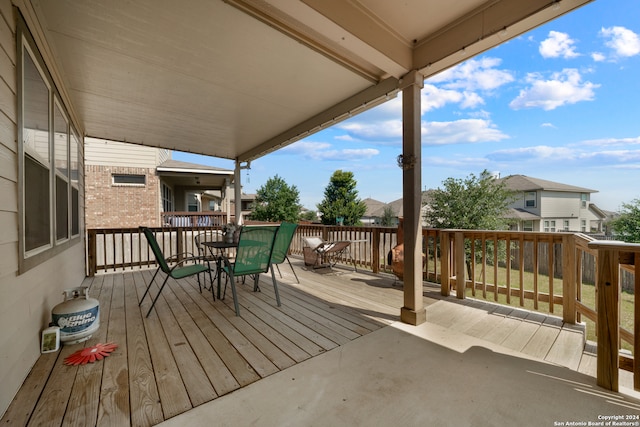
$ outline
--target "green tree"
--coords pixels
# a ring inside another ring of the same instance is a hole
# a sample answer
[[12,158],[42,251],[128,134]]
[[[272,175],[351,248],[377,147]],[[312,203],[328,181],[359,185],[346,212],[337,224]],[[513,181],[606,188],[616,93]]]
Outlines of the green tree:
[[381,217],[381,225],[384,226],[389,226],[393,225],[393,219],[395,216],[393,210],[391,206],[385,206]]
[[[448,178],[443,183],[443,187],[431,191],[429,203],[425,210],[425,220],[430,227],[487,230],[498,230],[506,228],[510,222],[505,217],[509,205],[515,197],[515,193],[508,189],[505,182],[497,180],[485,169],[478,177],[471,173],[466,179],[458,179]],[[488,241],[485,246],[488,261],[493,259],[494,250],[497,250],[500,258],[505,259],[507,255],[505,245],[493,248],[493,242]],[[471,278],[471,243],[467,241],[464,246],[467,254],[467,273]],[[483,249],[478,241],[476,241],[476,256],[479,257]]]
[[308,221],[313,221],[317,220],[317,216],[315,211],[308,210],[306,211],[301,213],[300,215],[300,219]]
[[640,199],[635,199],[630,203],[623,203],[622,208],[618,217],[610,221],[609,224],[619,238],[626,242],[635,243],[640,243]]
[[301,208],[299,200],[299,193],[296,186],[290,186],[280,177],[277,174],[274,178],[269,178],[265,184],[257,190],[255,202],[252,210],[251,219],[261,221],[270,221],[277,222],[282,221],[297,222]]
[[325,189],[324,198],[317,206],[318,211],[322,214],[322,224],[335,225],[337,218],[343,218],[343,225],[356,225],[361,223],[361,219],[366,211],[366,204],[359,198],[356,188],[357,183],[352,172],[337,170],[333,174],[328,185]]
[[429,205],[425,210],[425,220],[430,227],[439,228],[448,228],[494,230],[503,229],[508,225],[508,220],[504,217],[509,205],[515,197],[515,193],[508,189],[505,182],[497,180],[485,169],[478,177],[471,173],[466,179],[458,179],[448,178],[443,183],[443,187],[431,191]]

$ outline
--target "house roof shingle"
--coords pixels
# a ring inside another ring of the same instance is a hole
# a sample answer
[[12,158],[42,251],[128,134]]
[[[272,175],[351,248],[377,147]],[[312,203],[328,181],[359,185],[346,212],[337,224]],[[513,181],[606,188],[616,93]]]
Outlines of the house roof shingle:
[[523,175],[511,175],[504,178],[498,179],[498,182],[505,182],[507,187],[512,190],[519,191],[528,191],[543,190],[569,192],[588,193],[595,193],[599,191],[591,189],[556,182],[530,177]]

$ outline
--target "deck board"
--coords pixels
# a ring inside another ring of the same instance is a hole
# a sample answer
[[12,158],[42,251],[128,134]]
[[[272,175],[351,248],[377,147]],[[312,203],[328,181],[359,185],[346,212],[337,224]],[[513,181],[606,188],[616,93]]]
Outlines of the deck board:
[[[58,353],[41,356],[2,420],[4,425],[121,425],[150,426],[349,342],[398,320],[403,301],[402,284],[391,277],[339,268],[314,270],[302,267],[302,261],[292,259],[300,282],[285,268],[277,278],[283,306],[277,307],[270,275],[262,275],[260,284],[261,292],[252,292],[253,285],[237,284],[241,317],[236,316],[230,291],[224,300],[213,300],[210,289],[200,292],[195,279],[170,280],[148,318],[144,317],[152,301],[147,297],[140,308],[138,303],[154,270],[112,273],[85,279],[84,285],[91,285],[91,296],[100,300],[102,317],[100,330],[86,343],[63,347]],[[425,286],[426,320],[467,335],[484,337],[505,347],[552,361],[570,356],[575,369],[589,371],[594,364],[588,358],[575,362],[582,350],[574,348],[576,331],[563,330],[562,320],[472,299],[461,300],[441,296],[439,288]],[[115,340],[120,347],[102,362],[76,367],[64,366],[63,358],[86,345]],[[158,291],[158,284],[152,286],[152,296]]]
[[[185,384],[182,380],[177,364],[173,356],[168,342],[164,334],[160,320],[156,312],[144,320],[147,339],[160,399],[162,406],[164,418],[169,418],[184,412],[192,407]],[[135,280],[139,301],[145,290],[144,282]],[[152,304],[148,295],[140,306],[142,313],[146,313]],[[160,298],[157,303],[158,307],[162,305],[164,299]],[[153,292],[158,292],[158,286],[152,285]]]
[[[83,369],[78,369],[76,381],[74,382],[68,404],[69,410],[65,413],[64,420],[64,425],[75,426],[84,426],[96,424],[98,414],[100,399],[99,400],[101,388],[104,364],[92,364]],[[106,278],[107,283],[104,287],[105,277],[98,277],[92,283],[93,294],[98,300],[100,305],[101,317],[105,313],[109,313],[111,301],[113,278]],[[100,342],[106,342],[107,328],[100,328],[85,345],[94,345]]]
[[155,379],[151,357],[144,326],[143,315],[138,305],[137,286],[135,282],[143,280],[141,276],[130,274],[132,281],[125,289],[126,304],[125,311],[127,326],[127,353],[129,369],[129,379],[131,410],[131,425],[154,425],[164,420],[158,389]]
[[[118,343],[122,348],[104,360],[102,384],[100,394],[100,401],[98,425],[128,425],[130,421],[129,390],[129,366],[127,362],[126,327],[125,298],[125,283],[131,287],[130,277],[118,274],[114,279],[109,310],[108,325],[106,341]],[[84,371],[86,367],[82,367],[79,371]],[[91,369],[91,365],[86,366]]]

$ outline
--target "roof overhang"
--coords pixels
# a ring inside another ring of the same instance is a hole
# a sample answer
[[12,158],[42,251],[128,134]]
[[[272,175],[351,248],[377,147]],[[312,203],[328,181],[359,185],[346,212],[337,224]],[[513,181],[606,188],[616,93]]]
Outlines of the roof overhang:
[[182,187],[186,189],[199,189],[203,190],[224,189],[233,182],[234,174],[232,170],[211,167],[188,163],[169,160],[156,167],[156,172],[165,182],[174,187]]
[[402,77],[415,70],[427,77],[583,5],[591,0],[416,0],[393,2],[386,0],[191,0],[187,1],[129,0],[13,0],[26,20],[75,121],[86,136],[209,155],[222,158],[249,161],[334,124],[395,96],[402,86]]

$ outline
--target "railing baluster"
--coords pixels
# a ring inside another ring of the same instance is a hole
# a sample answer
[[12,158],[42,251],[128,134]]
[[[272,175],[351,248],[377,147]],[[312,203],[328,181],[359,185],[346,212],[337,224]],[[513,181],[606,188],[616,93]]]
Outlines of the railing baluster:
[[640,253],[634,253],[634,296],[634,341],[633,350],[634,361],[633,365],[634,383],[634,390],[640,390],[640,364],[637,359],[640,358],[640,339],[635,337],[640,337]]
[[506,276],[506,283],[507,293],[506,300],[507,304],[511,304],[511,242],[510,235],[507,235],[506,240],[505,256]]
[[534,272],[533,279],[533,297],[534,309],[538,311],[539,305],[538,285],[539,265],[539,241],[536,235],[533,242],[533,274]]
[[549,238],[549,252],[547,268],[549,276],[549,313],[553,313],[553,279],[555,272],[553,268],[554,264],[555,256],[555,246],[553,243],[553,239]]
[[498,300],[499,289],[498,286],[498,237],[497,233],[493,235],[493,287],[494,285],[493,292],[493,300],[497,302]]

